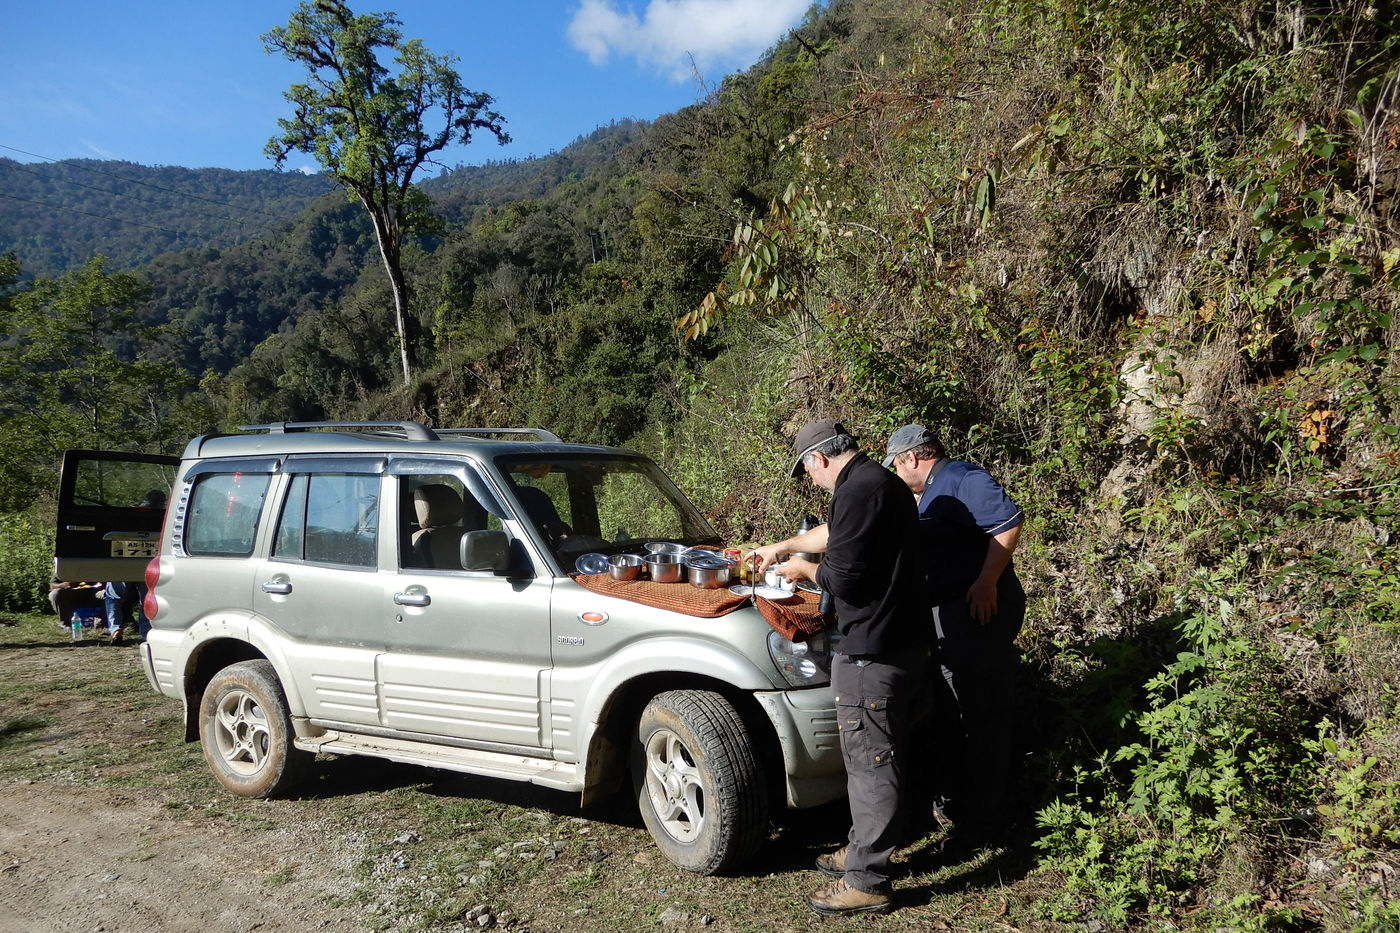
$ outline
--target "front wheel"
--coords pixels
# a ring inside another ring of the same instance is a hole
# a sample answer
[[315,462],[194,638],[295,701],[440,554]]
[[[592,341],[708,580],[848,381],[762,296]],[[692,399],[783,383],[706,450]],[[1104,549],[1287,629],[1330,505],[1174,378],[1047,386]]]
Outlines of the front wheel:
[[265,798],[291,787],[300,779],[313,757],[311,753],[294,748],[292,728],[285,695],[271,663],[265,660],[254,660],[231,665],[214,676],[205,689],[200,707],[199,726],[202,750],[217,780],[230,791],[239,796]]
[[729,702],[714,692],[683,690],[658,694],[642,711],[632,758],[632,769],[639,807],[644,823],[662,852],[679,867],[700,874],[713,874],[733,867],[752,857],[762,842],[767,825],[768,801],[759,757],[747,727]]

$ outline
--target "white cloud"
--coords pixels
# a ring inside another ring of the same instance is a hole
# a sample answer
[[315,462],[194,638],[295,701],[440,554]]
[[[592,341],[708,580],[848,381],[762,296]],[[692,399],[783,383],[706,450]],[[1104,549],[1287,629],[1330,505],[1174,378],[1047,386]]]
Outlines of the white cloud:
[[640,18],[631,6],[619,7],[615,0],[584,0],[566,29],[571,45],[588,55],[594,65],[604,65],[612,55],[629,56],[669,74],[673,80],[683,80],[690,75],[692,58],[701,71],[717,67],[743,66],[752,62],[801,19],[811,0],[650,0]]
[[123,157],[118,154],[113,150],[104,147],[87,139],[80,140],[81,145],[87,149],[98,158],[104,160],[122,160]]

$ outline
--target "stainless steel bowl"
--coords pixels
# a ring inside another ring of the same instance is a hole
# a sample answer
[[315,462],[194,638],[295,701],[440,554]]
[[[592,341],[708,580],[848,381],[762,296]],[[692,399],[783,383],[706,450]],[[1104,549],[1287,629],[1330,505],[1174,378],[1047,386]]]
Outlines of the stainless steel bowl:
[[679,583],[685,578],[685,566],[677,554],[665,553],[652,553],[645,560],[646,569],[653,582],[662,583]]
[[650,554],[663,553],[667,554],[681,555],[688,550],[688,546],[680,543],[664,541],[653,541],[644,543],[645,550]]
[[641,557],[631,554],[619,554],[610,556],[608,561],[610,574],[613,579],[623,581],[636,580],[640,575],[643,565],[643,561]]
[[726,587],[730,584],[735,566],[725,558],[711,555],[692,555],[686,558],[685,564],[690,584],[695,587],[705,589],[714,589]]

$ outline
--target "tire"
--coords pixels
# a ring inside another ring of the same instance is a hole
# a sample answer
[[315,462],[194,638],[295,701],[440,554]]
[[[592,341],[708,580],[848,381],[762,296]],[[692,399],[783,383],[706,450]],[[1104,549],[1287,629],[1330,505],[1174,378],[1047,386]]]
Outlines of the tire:
[[219,783],[238,796],[264,798],[286,791],[300,780],[314,756],[293,746],[293,731],[284,694],[270,661],[254,660],[228,666],[213,677],[205,689],[200,707],[199,732],[204,756]]
[[651,700],[640,716],[636,743],[632,751],[632,772],[641,817],[660,850],[677,866],[705,876],[732,869],[757,853],[767,830],[768,800],[760,759],[747,727],[729,702],[714,692],[683,690],[660,694]]

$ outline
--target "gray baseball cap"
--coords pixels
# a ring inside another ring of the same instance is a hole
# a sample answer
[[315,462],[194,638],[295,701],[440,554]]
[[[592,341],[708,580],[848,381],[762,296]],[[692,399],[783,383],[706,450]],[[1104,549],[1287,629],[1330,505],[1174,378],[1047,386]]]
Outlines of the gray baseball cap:
[[805,471],[803,457],[817,446],[834,437],[848,434],[843,425],[833,419],[826,418],[810,422],[803,426],[796,435],[793,446],[795,461],[790,474],[794,478],[800,477]]
[[898,455],[926,443],[934,442],[935,438],[931,431],[919,424],[909,424],[900,427],[893,432],[888,441],[885,458],[882,462],[885,468],[890,468]]

